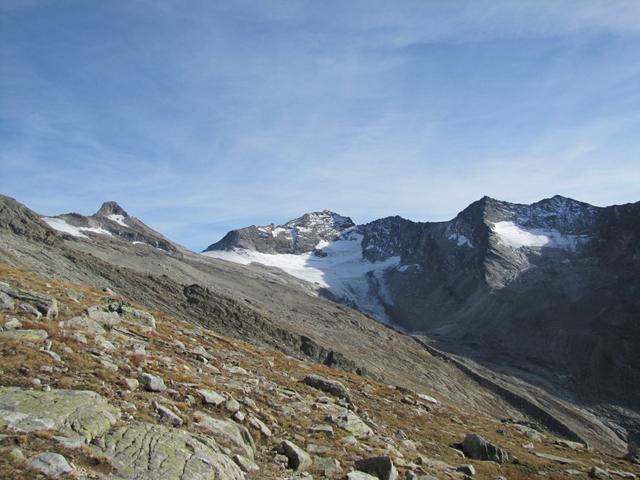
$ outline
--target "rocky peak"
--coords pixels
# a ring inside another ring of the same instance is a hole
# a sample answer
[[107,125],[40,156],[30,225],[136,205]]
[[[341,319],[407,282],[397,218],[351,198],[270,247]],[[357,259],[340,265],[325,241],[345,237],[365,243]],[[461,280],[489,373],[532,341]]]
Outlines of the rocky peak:
[[129,216],[125,210],[115,201],[108,201],[103,203],[100,209],[96,212],[95,216],[99,216],[118,215],[122,216],[126,218]]
[[324,211],[306,213],[300,217],[289,221],[281,227],[288,228],[298,228],[323,229],[331,229],[336,231],[340,231],[355,226],[354,222],[349,218],[325,209]]

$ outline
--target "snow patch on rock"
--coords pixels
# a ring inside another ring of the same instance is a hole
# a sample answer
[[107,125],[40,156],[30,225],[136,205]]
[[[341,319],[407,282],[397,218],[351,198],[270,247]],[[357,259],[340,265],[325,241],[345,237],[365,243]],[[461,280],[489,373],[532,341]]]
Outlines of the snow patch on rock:
[[512,248],[518,249],[523,247],[554,248],[558,248],[570,250],[574,250],[588,240],[587,235],[564,235],[556,230],[550,229],[525,229],[511,221],[501,221],[493,224],[492,231],[497,234],[501,243]]

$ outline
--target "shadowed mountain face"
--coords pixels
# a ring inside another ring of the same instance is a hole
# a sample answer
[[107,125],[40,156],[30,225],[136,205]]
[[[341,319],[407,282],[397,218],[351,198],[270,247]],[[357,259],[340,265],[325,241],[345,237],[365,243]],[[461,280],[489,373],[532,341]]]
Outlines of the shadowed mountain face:
[[[316,267],[318,256],[332,255],[332,245],[356,237],[352,247],[357,250],[367,288],[352,288],[367,295],[367,306],[375,296],[380,308],[363,311],[413,332],[423,332],[436,339],[441,347],[473,357],[489,365],[516,368],[520,375],[540,377],[590,403],[613,402],[640,410],[640,349],[636,348],[640,333],[640,203],[602,208],[559,196],[528,205],[507,203],[486,197],[474,203],[449,222],[421,223],[393,216],[350,228],[327,245],[316,237],[317,244],[300,267],[290,268],[291,263],[272,253],[286,250],[286,241],[277,249],[270,238],[267,247],[245,241],[251,229],[236,230],[209,248],[207,254],[235,261],[253,261],[280,267],[294,275]],[[337,280],[324,273],[327,289],[357,307],[359,302],[344,294],[350,289],[339,283],[342,265],[336,265],[332,273]],[[343,277],[348,281],[353,270],[345,269]],[[295,251],[292,237],[288,239],[291,252]]]

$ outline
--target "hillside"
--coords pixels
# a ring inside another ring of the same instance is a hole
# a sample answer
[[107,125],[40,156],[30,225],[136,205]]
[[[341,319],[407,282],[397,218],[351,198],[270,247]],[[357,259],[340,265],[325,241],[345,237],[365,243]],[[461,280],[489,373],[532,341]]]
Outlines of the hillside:
[[[437,398],[289,356],[227,337],[156,311],[149,312],[120,295],[42,277],[0,264],[3,291],[33,299],[29,304],[36,309],[48,304],[45,315],[17,306],[2,310],[0,404],[1,451],[0,466],[1,478],[32,479],[35,471],[62,472],[59,478],[96,478],[231,479],[342,478],[354,469],[370,469],[369,458],[380,457],[374,464],[391,462],[402,478],[463,478],[471,465],[479,478],[557,478],[604,471],[631,479],[640,469],[629,462],[558,438],[525,421],[487,415],[429,391]],[[499,446],[500,462],[465,458],[458,445],[471,432]],[[307,381],[315,375],[326,379],[324,384]],[[397,478],[380,472],[377,478]],[[351,473],[349,478],[369,478]]]

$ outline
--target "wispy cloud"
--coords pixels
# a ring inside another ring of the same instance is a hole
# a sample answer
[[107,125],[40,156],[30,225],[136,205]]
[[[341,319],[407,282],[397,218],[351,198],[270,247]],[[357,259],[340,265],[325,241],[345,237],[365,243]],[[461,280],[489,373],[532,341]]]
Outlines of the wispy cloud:
[[429,1],[227,2],[148,0],[94,4],[73,0],[33,2],[3,2],[0,11],[0,97],[0,189],[47,215],[72,210],[91,214],[105,199],[116,199],[141,219],[191,248],[202,248],[228,229],[250,223],[280,222],[308,210],[331,208],[363,221],[396,213],[420,220],[448,218],[484,194],[515,201],[533,201],[559,192],[602,205],[637,200],[640,106],[639,77],[640,3],[593,1]]

